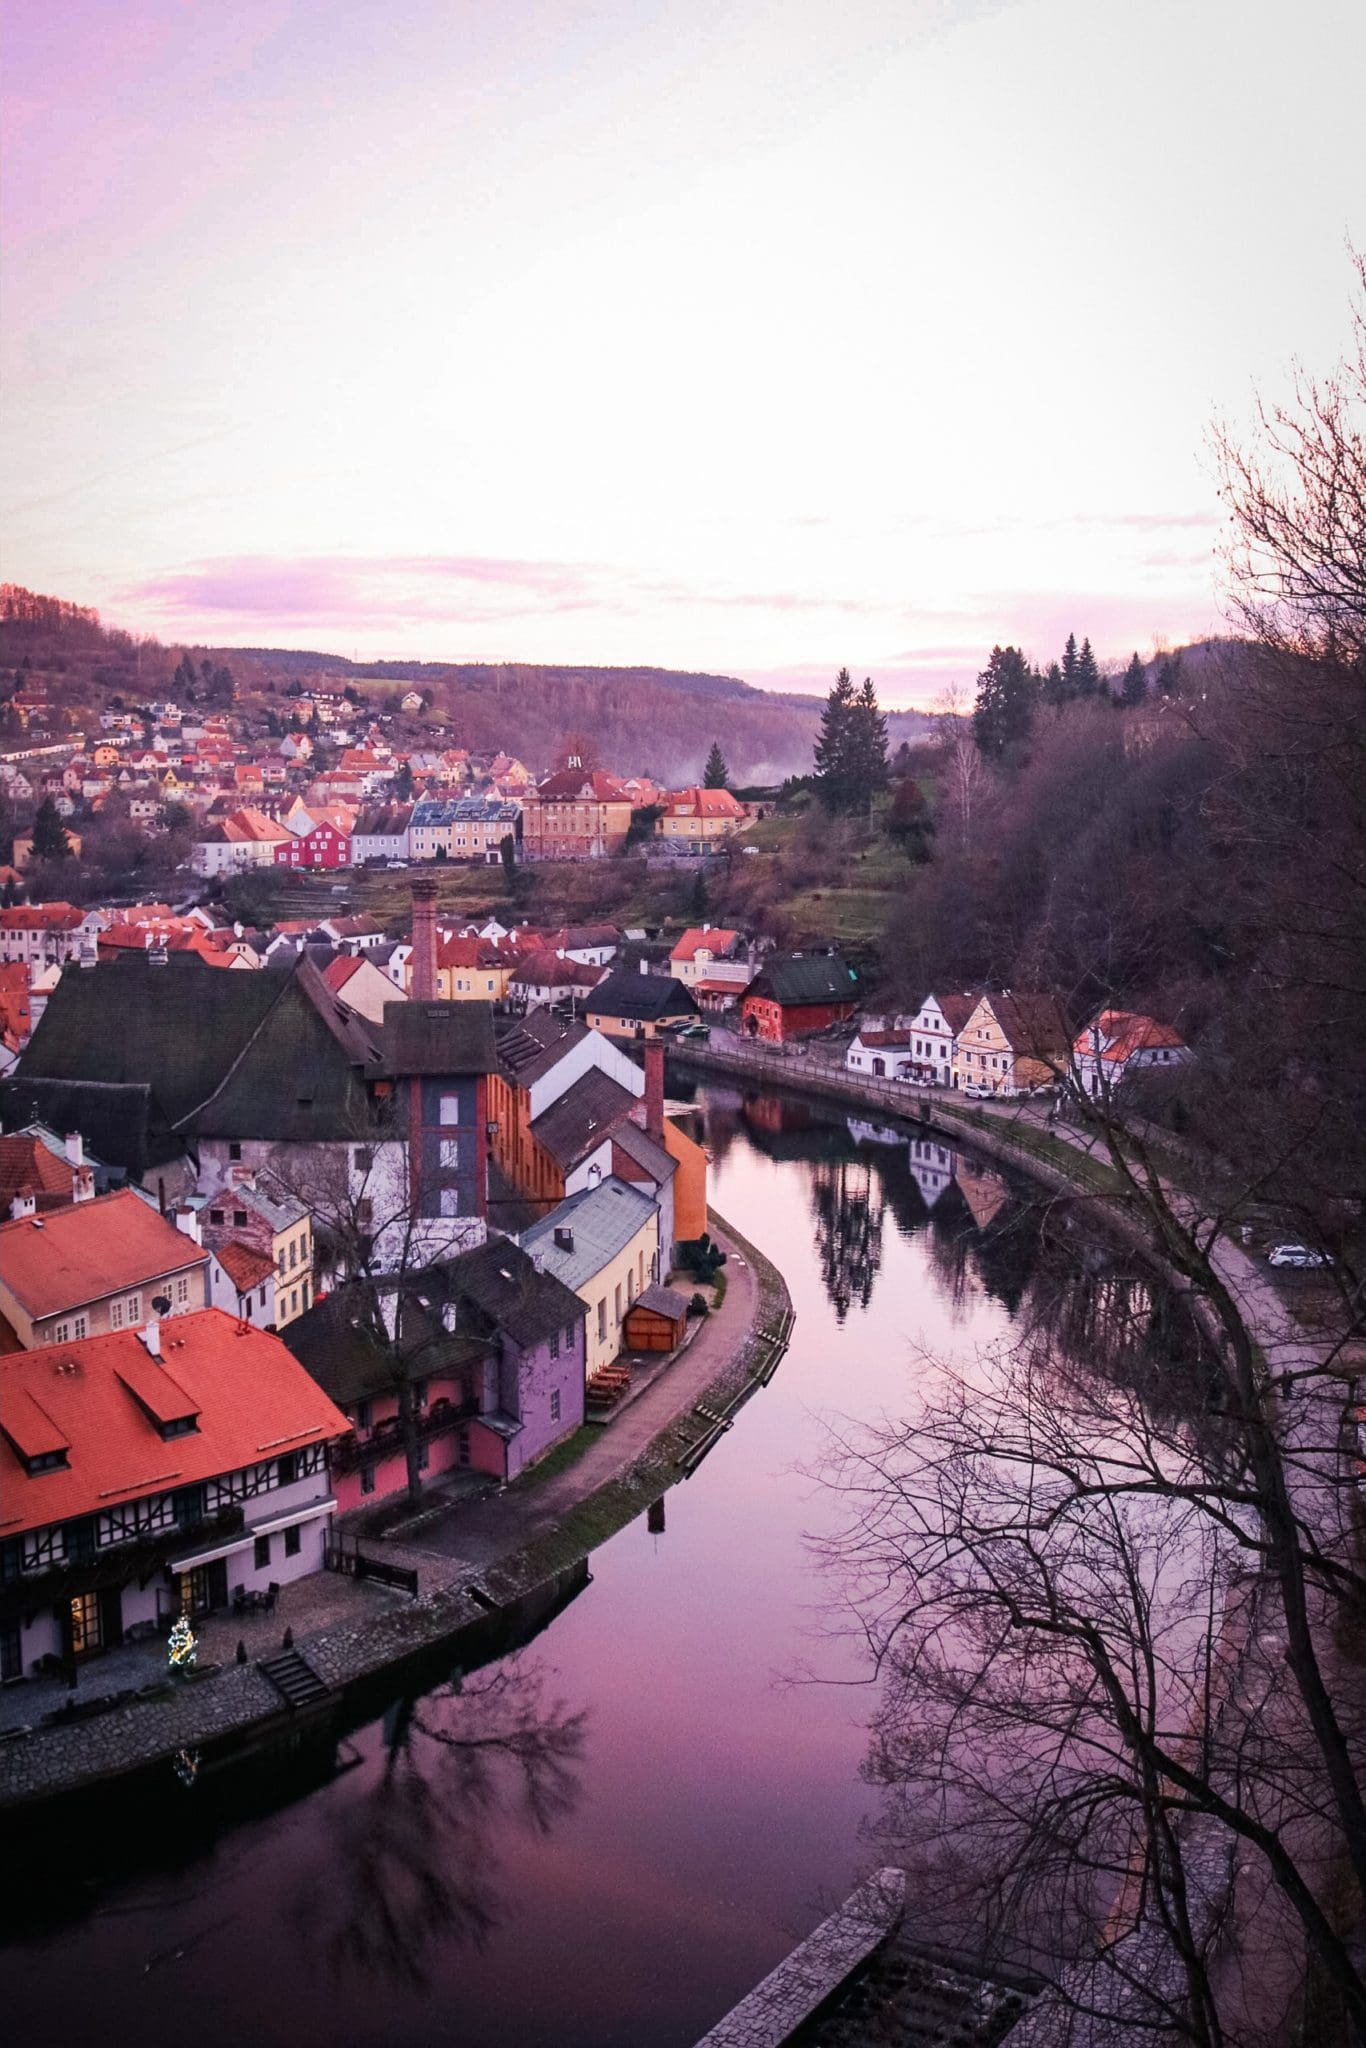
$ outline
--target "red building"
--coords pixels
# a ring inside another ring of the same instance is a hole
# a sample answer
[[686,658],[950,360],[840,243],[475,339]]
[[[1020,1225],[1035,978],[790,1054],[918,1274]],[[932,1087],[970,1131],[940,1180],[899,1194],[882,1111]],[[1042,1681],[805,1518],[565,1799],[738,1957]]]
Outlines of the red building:
[[328,822],[319,822],[308,832],[278,844],[275,849],[275,864],[301,868],[340,868],[351,866],[351,837]]
[[839,955],[796,954],[770,959],[746,990],[741,1003],[741,1030],[748,1036],[770,1043],[784,1043],[791,1039],[808,1036],[855,1017],[858,1007],[857,979],[853,971]]

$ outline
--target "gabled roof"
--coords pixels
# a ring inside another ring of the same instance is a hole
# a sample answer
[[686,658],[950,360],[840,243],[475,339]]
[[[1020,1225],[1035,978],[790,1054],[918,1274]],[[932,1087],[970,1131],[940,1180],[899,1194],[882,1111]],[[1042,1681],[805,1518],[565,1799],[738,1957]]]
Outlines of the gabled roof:
[[582,1074],[557,1100],[531,1122],[531,1129],[537,1140],[565,1172],[569,1172],[607,1139],[614,1129],[631,1115],[637,1097],[601,1069],[594,1067]]
[[992,994],[982,998],[988,1004],[1012,1052],[1030,1057],[1066,1059],[1071,1042],[1071,1033],[1058,1001],[1045,993],[1024,992]]
[[742,937],[738,930],[711,926],[687,929],[674,945],[670,958],[675,961],[692,961],[699,951],[709,951],[713,957],[725,958]]
[[976,995],[968,992],[954,992],[944,993],[932,992],[925,1000],[935,1000],[948,1028],[955,1036],[963,1029],[976,1006],[979,999]]
[[89,1152],[137,1180],[153,1168],[184,1155],[186,1142],[173,1130],[149,1083],[120,1084],[44,1079],[23,1074],[0,1080],[0,1114],[6,1122],[17,1124],[40,1122],[57,1131],[81,1131]]
[[645,974],[626,968],[614,969],[592,992],[588,1005],[594,1013],[626,1020],[652,1021],[662,1018],[696,1013],[697,1006],[691,992],[673,977]]
[[10,1202],[18,1195],[32,1193],[40,1208],[54,1199],[68,1203],[72,1198],[73,1170],[69,1163],[58,1159],[40,1138],[29,1132],[16,1132],[0,1138],[0,1211],[7,1213]]
[[659,1283],[651,1283],[642,1290],[632,1305],[633,1309],[641,1309],[676,1321],[686,1316],[689,1303],[686,1295]]
[[769,959],[746,991],[746,995],[788,1005],[853,1004],[858,998],[857,976],[839,954],[793,954]]
[[[556,1275],[566,1286],[577,1291],[632,1242],[658,1209],[654,1200],[616,1176],[608,1176],[595,1187],[569,1197],[547,1216],[520,1233],[523,1250],[542,1256],[546,1269]],[[573,1246],[568,1250],[554,1242],[556,1230],[570,1232]]]
[[632,1119],[613,1128],[613,1170],[621,1178],[634,1182],[647,1178],[656,1185],[661,1187],[674,1177],[678,1163],[669,1152]]
[[249,1245],[235,1241],[230,1241],[216,1248],[215,1255],[239,1294],[245,1294],[266,1282],[275,1272],[274,1261],[269,1254]]
[[1141,1013],[1108,1010],[1102,1012],[1075,1040],[1074,1049],[1078,1055],[1096,1057],[1111,1063],[1122,1064],[1140,1051],[1163,1049],[1185,1050],[1185,1043],[1174,1028]]
[[605,977],[607,970],[575,961],[552,951],[523,953],[511,978],[513,984],[528,987],[592,988]]
[[498,1058],[503,1071],[520,1085],[528,1088],[554,1067],[588,1032],[588,1027],[579,1020],[558,1017],[548,1009],[535,1009],[519,1020],[499,1019],[496,1025]]
[[554,772],[537,785],[536,794],[541,800],[553,802],[587,801],[628,803],[630,799],[617,778],[603,771],[586,771],[574,768],[566,768]]
[[[0,1357],[0,1538],[233,1472],[347,1433],[348,1423],[276,1338],[214,1308],[174,1318],[161,1324],[161,1363],[152,1359],[137,1332],[129,1331]],[[23,1457],[65,1448],[68,1466],[28,1477]],[[157,1413],[195,1416],[195,1429],[166,1441],[154,1418]]]
[[123,1189],[96,1199],[48,1211],[40,1218],[19,1218],[0,1225],[0,1282],[34,1320],[117,1293],[135,1290],[169,1273],[207,1263],[208,1254],[132,1189]]
[[579,1322],[586,1312],[582,1300],[551,1271],[538,1269],[531,1255],[511,1239],[498,1237],[448,1263],[440,1269],[448,1292],[460,1302],[473,1301],[492,1325],[505,1333],[521,1349],[526,1349]]

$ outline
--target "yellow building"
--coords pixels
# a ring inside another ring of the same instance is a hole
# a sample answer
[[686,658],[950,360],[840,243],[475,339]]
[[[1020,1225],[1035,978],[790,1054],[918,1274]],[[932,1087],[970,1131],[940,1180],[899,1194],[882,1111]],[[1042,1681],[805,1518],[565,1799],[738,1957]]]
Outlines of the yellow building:
[[612,1363],[622,1349],[624,1316],[642,1290],[660,1277],[659,1212],[657,1203],[638,1188],[612,1175],[595,1186],[570,1197],[549,1215],[520,1234],[521,1246],[582,1299],[586,1307],[586,1378]]
[[666,793],[663,811],[656,823],[655,832],[672,850],[701,853],[713,851],[748,821],[744,806],[727,790],[695,787]]
[[954,1086],[961,1088],[974,1087],[1008,1095],[1057,1081],[1068,1069],[1071,1039],[1067,1023],[1054,997],[1035,993],[1007,993],[982,996],[956,1038],[954,1054]]

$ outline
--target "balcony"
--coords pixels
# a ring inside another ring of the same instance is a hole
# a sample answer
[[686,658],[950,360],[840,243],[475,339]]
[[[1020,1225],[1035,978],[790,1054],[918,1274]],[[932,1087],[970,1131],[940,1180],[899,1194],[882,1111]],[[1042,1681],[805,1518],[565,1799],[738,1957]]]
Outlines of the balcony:
[[[399,1416],[384,1418],[363,1437],[354,1433],[332,1446],[329,1456],[330,1471],[345,1475],[363,1465],[402,1453],[404,1436]],[[414,1420],[414,1442],[424,1442],[441,1435],[478,1416],[481,1411],[478,1399],[471,1397],[458,1403],[440,1398]]]
[[66,1558],[61,1564],[22,1574],[0,1585],[0,1619],[9,1620],[48,1606],[59,1605],[75,1595],[136,1582],[144,1586],[173,1557],[190,1548],[232,1539],[245,1529],[243,1506],[235,1503],[211,1514],[118,1543],[96,1547],[83,1559]]

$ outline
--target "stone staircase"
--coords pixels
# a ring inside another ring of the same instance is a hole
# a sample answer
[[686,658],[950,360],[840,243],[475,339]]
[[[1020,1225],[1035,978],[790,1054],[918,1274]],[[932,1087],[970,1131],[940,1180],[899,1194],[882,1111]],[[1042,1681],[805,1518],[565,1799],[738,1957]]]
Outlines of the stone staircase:
[[288,1650],[259,1661],[259,1667],[291,1710],[296,1711],[314,1706],[328,1698],[331,1690],[315,1670],[297,1650]]

